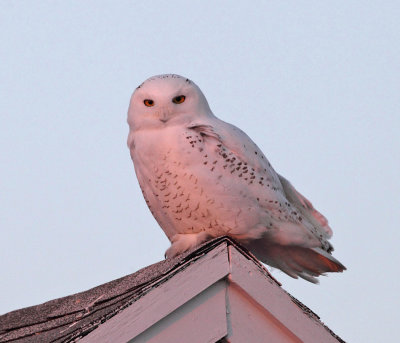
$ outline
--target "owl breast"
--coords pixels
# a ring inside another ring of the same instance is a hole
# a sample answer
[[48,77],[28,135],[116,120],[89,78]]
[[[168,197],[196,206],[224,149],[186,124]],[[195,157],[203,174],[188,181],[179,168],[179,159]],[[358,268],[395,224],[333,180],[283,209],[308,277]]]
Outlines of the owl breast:
[[190,129],[174,126],[157,131],[145,130],[136,132],[134,137],[135,147],[132,153],[136,173],[145,199],[152,213],[169,238],[178,233],[197,233],[201,231],[206,231],[212,236],[230,235],[244,238],[240,235],[255,236],[266,228],[264,223],[272,222],[268,213],[259,207],[260,198],[256,196],[260,187],[269,188],[268,181],[245,162],[225,147],[216,139],[204,136],[200,133]]

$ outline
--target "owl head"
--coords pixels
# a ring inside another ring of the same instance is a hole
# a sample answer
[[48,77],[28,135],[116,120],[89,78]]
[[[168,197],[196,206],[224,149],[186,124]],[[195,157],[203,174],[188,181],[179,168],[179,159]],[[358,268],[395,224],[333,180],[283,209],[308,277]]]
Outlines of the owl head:
[[171,125],[184,125],[204,117],[213,115],[209,107],[207,100],[197,85],[185,77],[173,74],[165,74],[152,77],[143,82],[134,92],[131,98],[128,114],[128,123],[130,128],[130,132],[146,129],[161,129]]

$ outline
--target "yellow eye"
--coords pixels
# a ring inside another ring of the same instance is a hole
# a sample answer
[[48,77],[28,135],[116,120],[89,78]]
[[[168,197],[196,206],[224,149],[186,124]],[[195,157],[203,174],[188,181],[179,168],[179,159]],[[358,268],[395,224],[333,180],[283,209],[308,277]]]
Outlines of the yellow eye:
[[172,99],[172,102],[176,104],[180,104],[184,102],[185,100],[185,96],[183,95],[179,95],[181,96],[176,96],[176,97]]
[[154,101],[150,99],[145,99],[144,102],[145,106],[150,107],[154,106]]

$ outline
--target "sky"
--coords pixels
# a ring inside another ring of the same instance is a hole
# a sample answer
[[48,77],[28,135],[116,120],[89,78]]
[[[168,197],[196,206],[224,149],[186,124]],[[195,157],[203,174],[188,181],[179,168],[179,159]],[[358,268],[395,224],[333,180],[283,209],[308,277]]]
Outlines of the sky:
[[271,270],[286,290],[308,306],[336,333],[348,342],[366,342],[391,341],[398,336],[399,278],[400,137],[400,3],[396,1],[190,1],[44,1],[0,0],[0,271],[0,314],[82,291],[134,272],[163,258],[170,243],[147,208],[140,191],[126,144],[128,129],[126,118],[130,96],[137,85],[152,75],[175,72],[191,79],[202,89],[215,115],[245,131],[258,145],[278,172],[286,177],[329,219],[334,235],[331,241],[335,248],[334,256],[349,268],[346,272],[322,277],[320,285],[291,279],[278,270]]

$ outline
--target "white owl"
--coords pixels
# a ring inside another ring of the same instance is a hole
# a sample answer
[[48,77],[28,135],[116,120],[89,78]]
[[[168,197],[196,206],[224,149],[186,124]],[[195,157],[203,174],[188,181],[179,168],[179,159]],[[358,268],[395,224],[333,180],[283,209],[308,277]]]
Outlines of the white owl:
[[294,278],[301,277],[316,284],[316,277],[326,272],[341,272],[346,268],[331,255],[332,245],[327,241],[333,234],[324,216],[284,178],[276,173],[257,145],[240,129],[217,118],[212,112],[203,93],[192,81],[178,75],[168,74],[151,77],[138,87],[132,96],[128,113],[129,128],[128,145],[142,192],[150,210],[172,244],[166,253],[166,257],[173,257],[207,240],[217,237],[227,235],[241,243],[263,262],[280,269]]

